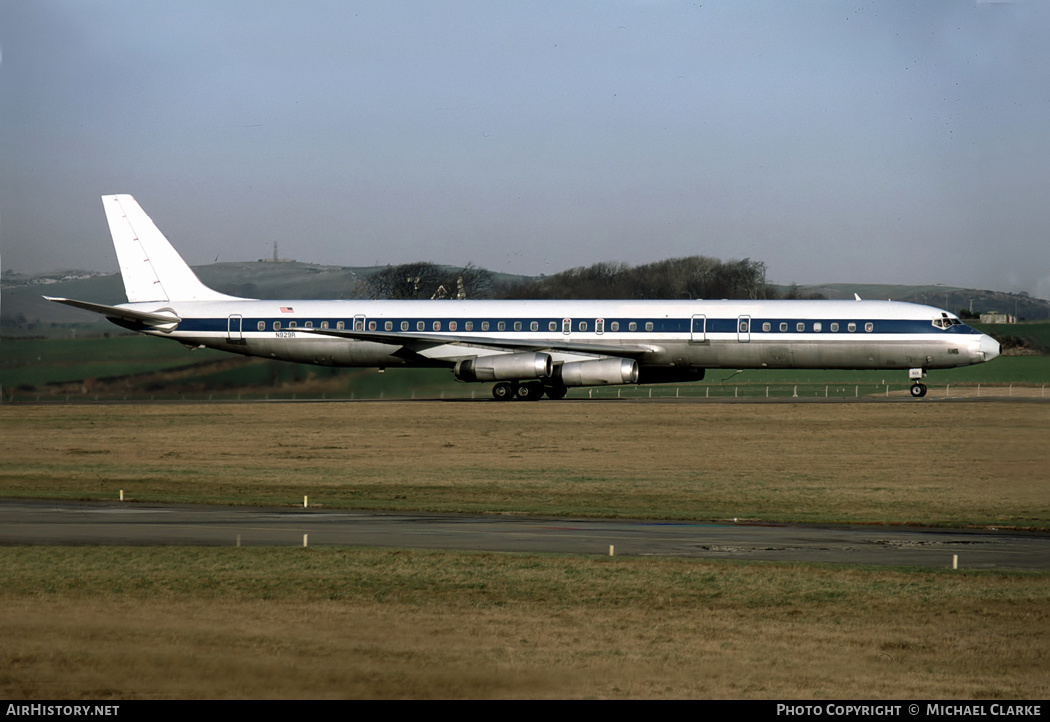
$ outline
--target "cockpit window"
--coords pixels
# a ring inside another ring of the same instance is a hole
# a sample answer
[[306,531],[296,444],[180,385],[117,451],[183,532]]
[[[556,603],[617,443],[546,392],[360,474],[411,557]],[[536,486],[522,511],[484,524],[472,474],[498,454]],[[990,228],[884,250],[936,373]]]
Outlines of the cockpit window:
[[949,316],[943,312],[941,317],[933,320],[932,323],[935,327],[945,329],[955,325],[962,325],[962,322],[958,318]]

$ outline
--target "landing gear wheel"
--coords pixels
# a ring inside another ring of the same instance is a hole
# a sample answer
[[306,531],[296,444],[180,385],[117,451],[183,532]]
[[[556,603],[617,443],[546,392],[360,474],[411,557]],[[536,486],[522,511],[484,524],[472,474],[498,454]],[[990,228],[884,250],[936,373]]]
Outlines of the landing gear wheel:
[[921,383],[917,383],[912,385],[910,391],[912,397],[916,398],[920,398],[925,396],[927,392],[927,386]]
[[519,400],[537,400],[541,398],[543,394],[543,388],[541,384],[537,382],[531,382],[529,383],[520,385],[516,391],[516,395]]
[[550,399],[555,400],[563,399],[567,393],[567,388],[563,386],[549,386],[544,389],[546,394]]
[[510,383],[500,382],[493,386],[492,393],[495,400],[500,401],[507,401],[514,397],[514,390]]

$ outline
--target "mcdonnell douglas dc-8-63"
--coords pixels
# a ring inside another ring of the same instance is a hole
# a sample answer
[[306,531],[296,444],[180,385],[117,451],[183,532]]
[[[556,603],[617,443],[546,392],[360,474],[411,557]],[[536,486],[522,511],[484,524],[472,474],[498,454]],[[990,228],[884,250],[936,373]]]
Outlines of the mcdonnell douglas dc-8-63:
[[569,387],[689,382],[703,379],[706,369],[894,369],[908,372],[913,397],[924,397],[926,371],[982,363],[999,356],[999,342],[962,323],[957,316],[933,307],[901,302],[862,300],[631,300],[615,301],[495,300],[256,300],[227,295],[205,287],[131,195],[102,196],[129,303],[111,306],[63,298],[47,299],[98,313],[121,327],[197,347],[206,347],[246,355],[328,366],[359,367],[446,367],[462,382],[495,382],[491,393],[498,400],[564,398]]

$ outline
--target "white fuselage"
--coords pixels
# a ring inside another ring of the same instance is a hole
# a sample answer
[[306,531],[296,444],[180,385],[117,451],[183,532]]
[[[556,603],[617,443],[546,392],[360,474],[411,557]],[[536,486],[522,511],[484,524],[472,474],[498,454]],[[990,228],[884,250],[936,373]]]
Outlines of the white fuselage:
[[[888,301],[288,301],[233,300],[126,304],[120,307],[149,312],[173,312],[182,320],[166,331],[144,326],[134,329],[185,343],[249,355],[331,366],[445,366],[466,358],[508,353],[513,348],[548,350],[556,363],[608,356],[633,356],[641,367],[748,368],[927,369],[964,366],[989,360],[999,354],[997,342],[934,307]],[[326,336],[325,332],[361,332],[361,338]],[[406,353],[401,338],[414,340],[412,353]]]

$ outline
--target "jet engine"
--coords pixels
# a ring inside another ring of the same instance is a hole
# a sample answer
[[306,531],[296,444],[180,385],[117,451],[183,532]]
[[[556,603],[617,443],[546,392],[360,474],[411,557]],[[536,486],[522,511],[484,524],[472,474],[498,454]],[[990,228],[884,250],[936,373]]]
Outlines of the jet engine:
[[455,378],[464,381],[484,381],[530,379],[542,379],[550,377],[553,372],[553,360],[548,353],[502,354],[471,358],[457,362],[454,369]]
[[555,378],[564,387],[632,384],[637,383],[639,376],[639,368],[637,362],[631,359],[609,358],[590,361],[566,363],[555,369]]

